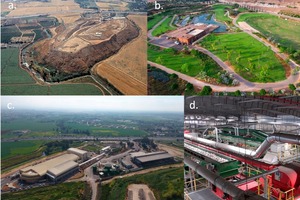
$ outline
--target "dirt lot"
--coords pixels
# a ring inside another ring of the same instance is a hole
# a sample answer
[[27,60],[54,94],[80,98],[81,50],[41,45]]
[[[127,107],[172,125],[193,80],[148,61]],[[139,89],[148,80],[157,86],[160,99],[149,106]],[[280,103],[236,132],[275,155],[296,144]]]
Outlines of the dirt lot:
[[97,6],[100,7],[101,10],[107,10],[111,9],[120,10],[128,10],[127,5],[129,4],[126,2],[108,2],[102,1],[100,2],[96,2]]
[[[139,15],[129,15],[128,18],[136,23],[141,29],[141,33],[139,37],[133,41],[122,48],[117,54],[95,66],[95,71],[103,77],[108,79],[111,83],[125,94],[138,95],[147,93],[147,72],[146,68],[147,64],[147,46],[146,42],[147,38],[147,26],[146,28],[147,21],[147,17]],[[114,72],[113,74],[110,72]]]
[[184,158],[184,151],[181,149],[167,145],[163,144],[158,144],[158,147],[161,149],[166,151],[171,155],[175,157]]
[[128,191],[128,195],[126,199],[127,200],[156,200],[156,199],[153,193],[147,185],[143,184],[130,184],[127,189]]

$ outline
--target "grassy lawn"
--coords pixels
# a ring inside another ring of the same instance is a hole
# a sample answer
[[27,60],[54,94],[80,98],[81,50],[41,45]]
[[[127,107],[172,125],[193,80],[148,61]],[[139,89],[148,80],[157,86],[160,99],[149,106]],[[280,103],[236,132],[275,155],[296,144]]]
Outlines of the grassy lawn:
[[162,13],[159,14],[150,16],[148,16],[148,21],[147,26],[148,30],[152,29],[156,24],[162,20],[162,19],[166,16]]
[[[181,52],[175,53],[171,51],[168,49],[162,50],[153,45],[149,45],[148,48],[148,60],[163,65],[176,71],[181,72],[190,76],[194,77],[198,75],[200,71],[205,71],[208,77],[217,78],[217,76],[218,72],[222,71],[222,68],[216,63],[210,57],[206,55],[201,53],[201,58],[199,57],[194,57],[193,55],[189,54],[185,54]],[[182,67],[184,64],[188,65],[188,70],[183,70]]]
[[213,9],[215,13],[216,17],[216,20],[222,22],[230,22],[233,20],[227,16],[228,15],[224,16],[226,12],[226,10],[224,9],[228,8],[232,8],[232,6],[224,5],[213,5]]
[[69,183],[63,183],[51,186],[35,188],[27,190],[16,192],[4,194],[1,195],[2,199],[9,200],[14,200],[18,199],[27,200],[41,200],[39,199],[48,200],[62,200],[66,199],[71,200],[84,200],[91,199],[91,190],[89,186],[89,185],[84,182],[71,182]]
[[164,22],[154,30],[153,29],[152,35],[154,36],[158,36],[172,30],[174,30],[177,28],[174,28],[169,25],[172,20],[173,17],[172,16],[168,16],[168,18],[164,20]]
[[178,200],[183,199],[183,188],[184,184],[183,179],[183,168],[181,167],[179,168],[172,168],[161,170],[159,170],[145,174],[140,175],[136,175],[120,179],[116,179],[109,184],[103,185],[101,188],[101,195],[100,199],[102,200],[125,199],[128,185],[133,184],[147,184],[154,194],[157,200],[164,200],[162,199],[169,200],[167,199]]
[[1,49],[1,53],[2,57],[1,62],[1,84],[18,83],[34,83],[34,80],[30,77],[26,71],[21,69],[19,66],[18,61],[19,49],[17,48],[10,48],[6,49]]
[[285,79],[285,71],[280,61],[270,49],[249,35],[245,33],[236,33],[234,34],[227,34],[211,35],[203,39],[201,45],[206,48],[212,52],[224,61],[228,61],[234,66],[234,70],[247,80],[254,82],[273,82],[283,80]]
[[300,48],[300,22],[296,21],[289,20],[285,20],[276,16],[268,14],[260,13],[247,13],[240,16],[237,22],[245,21],[246,22],[254,28],[261,32],[266,38],[273,38],[270,40],[275,40],[276,43],[280,43],[280,45],[285,47],[286,48],[288,52],[292,52],[294,50],[299,50]]

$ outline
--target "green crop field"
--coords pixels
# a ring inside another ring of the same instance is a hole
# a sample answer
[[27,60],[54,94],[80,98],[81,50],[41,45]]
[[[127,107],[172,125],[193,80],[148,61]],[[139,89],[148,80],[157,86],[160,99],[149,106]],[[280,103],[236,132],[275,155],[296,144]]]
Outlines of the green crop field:
[[157,200],[170,199],[174,200],[178,200],[183,199],[183,189],[184,185],[183,176],[183,168],[182,167],[178,168],[172,168],[160,170],[140,175],[136,175],[129,177],[118,179],[113,180],[110,184],[108,184],[101,186],[100,199],[103,200],[121,199],[125,199],[128,185],[133,184],[147,184],[154,194]]
[[15,142],[2,142],[1,145],[1,159],[4,159],[18,155],[30,154],[31,153],[38,149],[44,142],[42,141],[17,141]]
[[[198,72],[205,71],[208,77],[217,78],[217,76],[218,72],[223,71],[221,67],[212,59],[208,56],[204,54],[200,53],[200,57],[196,57],[190,54],[186,54],[181,52],[175,53],[169,49],[161,50],[153,45],[149,45],[148,50],[148,60],[163,65],[176,71],[181,72],[194,77],[200,73]],[[182,68],[183,65],[188,65],[188,70],[183,71]]]
[[98,88],[91,84],[79,83],[81,84],[62,84],[45,86],[37,85],[31,76],[24,70],[20,68],[18,62],[19,48],[9,48],[7,49],[1,49],[2,58],[1,61],[1,91],[3,95],[64,95],[101,95],[102,93]]
[[235,33],[233,34],[223,34],[215,35],[213,34],[205,38],[201,41],[201,45],[212,52],[224,61],[228,61],[234,66],[234,70],[246,79],[253,82],[274,82],[286,79],[285,78],[285,71],[283,66],[279,59],[275,56],[274,52],[260,42],[255,39],[246,33]]
[[83,182],[71,182],[67,183],[63,183],[51,186],[42,187],[34,188],[27,190],[16,192],[9,193],[1,195],[2,199],[9,200],[14,200],[18,199],[27,200],[41,200],[39,199],[48,200],[61,200],[65,199],[72,200],[82,200],[91,199],[91,189],[89,185],[87,183]]
[[226,10],[224,9],[228,8],[232,8],[232,6],[224,5],[213,5],[213,9],[215,13],[216,17],[217,22],[218,21],[225,22],[230,22],[233,20],[227,16],[228,15],[224,16],[226,12]]
[[13,84],[26,83],[34,83],[34,80],[29,76],[27,72],[19,67],[18,61],[19,49],[17,48],[9,48],[7,49],[1,49],[2,58],[1,59],[1,83],[4,84],[15,83]]
[[162,19],[166,16],[162,13],[159,14],[150,16],[148,16],[148,21],[147,26],[148,30],[152,29],[156,24],[162,20]]
[[83,84],[63,84],[47,86],[33,85],[10,85],[2,86],[2,94],[7,95],[102,95],[101,91],[96,87],[90,84],[86,84],[82,83]]
[[154,30],[153,29],[152,35],[154,36],[158,36],[172,30],[174,30],[177,28],[172,27],[169,25],[172,20],[172,16],[167,16],[169,17],[165,19],[163,23]]
[[237,22],[245,21],[254,28],[261,32],[266,38],[269,38],[282,46],[286,48],[287,52],[292,52],[300,49],[300,22],[298,21],[286,20],[270,14],[260,13],[245,13],[247,14],[242,14],[239,18]]
[[9,40],[13,37],[17,37],[21,36],[21,33],[18,28],[14,25],[10,26],[7,26],[1,27],[1,43],[7,43],[11,41]]

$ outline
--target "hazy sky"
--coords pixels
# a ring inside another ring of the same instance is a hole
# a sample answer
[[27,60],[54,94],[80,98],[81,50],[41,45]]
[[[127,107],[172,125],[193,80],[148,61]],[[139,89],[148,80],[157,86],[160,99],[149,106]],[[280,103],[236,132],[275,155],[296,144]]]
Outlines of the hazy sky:
[[157,112],[155,111],[168,112],[183,112],[184,106],[183,107],[184,100],[182,96],[1,96],[1,110],[8,110],[8,107],[15,110],[20,109],[45,110],[59,110],[82,111],[148,111]]

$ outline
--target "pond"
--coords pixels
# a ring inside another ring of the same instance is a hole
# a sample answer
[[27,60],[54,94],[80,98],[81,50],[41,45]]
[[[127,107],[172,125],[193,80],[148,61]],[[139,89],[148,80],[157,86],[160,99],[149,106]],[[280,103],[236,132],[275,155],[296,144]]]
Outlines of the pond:
[[180,24],[182,26],[188,25],[187,24],[190,18],[190,16],[186,16],[182,21]]
[[227,26],[224,24],[220,22],[218,22],[216,21],[214,16],[212,16],[210,17],[211,14],[201,14],[203,15],[196,16],[193,18],[192,23],[193,24],[199,23],[210,24],[214,24],[219,26],[220,27],[213,31],[214,32],[218,33],[223,32],[227,32]]

